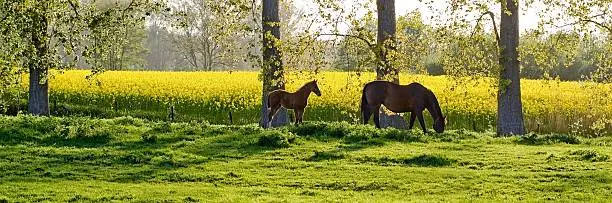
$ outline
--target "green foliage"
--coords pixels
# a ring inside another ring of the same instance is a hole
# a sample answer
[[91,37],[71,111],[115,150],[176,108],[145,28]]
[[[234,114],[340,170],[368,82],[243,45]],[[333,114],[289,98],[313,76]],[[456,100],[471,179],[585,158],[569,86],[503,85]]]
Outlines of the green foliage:
[[[42,69],[55,68],[73,68],[82,55],[94,67],[102,67],[97,58],[106,58],[114,44],[125,44],[128,39],[124,37],[125,28],[132,27],[144,23],[145,13],[149,13],[164,5],[160,2],[146,0],[132,1],[131,3],[121,2],[111,5],[98,2],[58,1],[30,1],[22,2],[4,1],[0,2],[5,19],[0,24],[0,40],[8,43],[12,49],[4,50],[2,61],[8,61],[20,67],[27,68],[31,66]],[[69,64],[63,63],[66,58]]]
[[[540,20],[539,25],[536,29],[530,30],[520,36],[519,52],[522,69],[521,76],[525,78],[573,80],[592,80],[600,82],[607,82],[610,77],[610,60],[600,56],[612,54],[606,48],[609,43],[605,38],[611,34],[610,15],[604,15],[612,9],[612,2],[607,0],[569,1],[547,1],[517,1],[522,8],[520,12],[537,7]],[[437,44],[444,48],[441,56],[446,74],[457,76],[485,75],[492,76],[497,76],[499,72],[497,49],[491,19],[484,15],[488,12],[492,12],[493,16],[499,18],[500,12],[492,10],[497,1],[480,1],[473,3],[459,1],[449,4],[444,8],[431,8],[433,12],[450,13],[449,15],[441,15],[432,18],[433,24],[438,25],[439,29],[431,33]],[[470,16],[479,16],[478,24],[474,28]],[[427,6],[432,2],[425,2]],[[469,37],[466,33],[473,33]]]
[[148,143],[156,143],[158,138],[156,134],[149,132],[147,132],[141,135],[141,137],[143,142]]
[[369,43],[375,43],[376,23],[374,19],[367,16],[363,18],[355,21],[347,32],[349,35],[357,37],[345,37],[341,38],[338,46],[336,49],[337,51],[334,63],[334,68],[345,71],[372,71],[372,67],[376,67],[377,62],[377,58],[371,47],[370,48]]
[[588,80],[592,79],[600,82],[604,82],[596,76],[598,72],[606,71],[607,67],[602,59],[598,57],[601,54],[609,55],[610,54],[605,48],[607,41],[593,34],[581,34],[574,32],[559,32],[546,36],[542,36],[535,31],[523,36],[521,51],[522,71],[521,75],[525,78],[541,78],[567,80]]
[[115,36],[111,36],[117,41],[109,45],[107,56],[106,58],[96,58],[100,62],[96,62],[108,70],[142,70],[145,66],[145,58],[148,52],[149,51],[145,48],[146,32],[145,23],[142,23],[134,25],[125,25]]
[[[436,53],[435,49],[434,38],[430,36],[433,29],[422,22],[422,18],[420,12],[413,12],[400,16],[397,20],[397,32],[395,50],[390,52],[388,58],[393,67],[401,71],[405,71],[413,73],[421,73],[425,72],[425,57],[429,57]],[[359,19],[347,19],[351,22],[351,26],[346,35],[338,35],[342,37],[339,43],[334,63],[334,68],[346,71],[372,71],[372,68],[377,66],[379,59],[377,55],[378,48],[372,45],[376,45],[376,19],[369,15],[367,15]]]
[[428,73],[425,66],[427,64],[425,60],[427,57],[431,58],[436,53],[436,49],[438,48],[434,42],[436,40],[431,35],[433,28],[431,25],[424,24],[421,13],[416,11],[397,17],[397,51],[393,54],[392,62],[394,67],[412,73]]
[[290,132],[274,131],[268,131],[263,133],[262,134],[258,139],[257,144],[258,145],[263,147],[278,148],[288,147],[292,144],[295,143],[297,137]]
[[423,134],[421,130],[411,130],[411,131],[395,129],[396,128],[377,129],[371,125],[351,125],[345,122],[334,122],[330,123],[326,122],[309,122],[296,127],[289,127],[289,130],[299,136],[312,136],[324,138],[340,138],[348,143],[355,143],[363,145],[372,145],[374,146],[381,145],[380,140],[392,140],[404,142],[420,142],[425,143],[434,141],[451,142],[457,142],[462,140],[475,139],[481,137],[476,133],[470,132],[462,129],[460,130],[449,130],[444,133],[428,136]]
[[475,78],[483,76],[496,78],[499,74],[499,57],[497,45],[493,36],[492,35],[480,32],[472,36],[466,36],[460,33],[450,32],[444,39],[449,41],[443,42],[443,45],[447,46],[441,56],[445,73],[452,76],[467,77]]
[[445,75],[446,73],[444,69],[444,66],[439,60],[436,56],[430,56],[425,59],[425,68],[427,72],[428,75],[438,76],[439,75]]

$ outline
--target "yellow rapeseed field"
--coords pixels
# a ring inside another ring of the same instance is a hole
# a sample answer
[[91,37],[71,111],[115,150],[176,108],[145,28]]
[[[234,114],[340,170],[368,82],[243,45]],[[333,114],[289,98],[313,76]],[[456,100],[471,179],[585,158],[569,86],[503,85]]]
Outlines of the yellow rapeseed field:
[[[227,116],[229,112],[233,113],[234,123],[253,123],[258,121],[262,85],[258,78],[258,72],[154,72],[120,71],[105,72],[88,81],[85,77],[90,71],[73,70],[54,74],[50,82],[52,102],[84,107],[89,106],[96,108],[111,109],[130,116],[130,112],[145,111],[158,112],[160,118],[167,114],[168,106],[174,105],[178,113],[186,120],[206,120],[212,123],[227,123]],[[543,132],[579,132],[595,134],[610,134],[612,122],[612,84],[599,84],[584,82],[567,82],[536,80],[521,80],[524,111],[528,130]],[[401,83],[419,82],[432,90],[437,96],[444,113],[448,115],[451,128],[473,128],[477,130],[491,129],[495,122],[496,102],[496,92],[493,86],[493,81],[485,79],[464,81],[444,76],[429,76],[401,74]],[[313,77],[318,78],[322,97],[311,96],[304,120],[339,121],[357,122],[362,85],[374,78],[373,73],[325,72],[314,76],[289,76],[287,87],[288,91],[294,91]]]

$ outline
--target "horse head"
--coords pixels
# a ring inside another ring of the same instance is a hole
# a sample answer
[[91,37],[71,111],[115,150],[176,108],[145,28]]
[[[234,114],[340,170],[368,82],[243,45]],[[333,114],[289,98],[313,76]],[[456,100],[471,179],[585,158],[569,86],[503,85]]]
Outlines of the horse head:
[[443,133],[445,129],[445,124],[446,126],[447,121],[446,117],[442,116],[436,119],[435,119],[433,127],[436,132],[439,133]]
[[317,83],[317,80],[313,80],[311,83],[311,91],[315,93],[317,96],[321,96],[321,93]]

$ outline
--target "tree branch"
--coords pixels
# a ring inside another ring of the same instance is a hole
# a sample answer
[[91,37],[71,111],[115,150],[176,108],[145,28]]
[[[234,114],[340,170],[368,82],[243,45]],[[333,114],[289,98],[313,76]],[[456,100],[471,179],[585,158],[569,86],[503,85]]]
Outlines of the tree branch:
[[474,37],[473,36],[478,29],[478,26],[480,22],[485,15],[489,15],[492,21],[494,32],[498,46],[499,47],[501,47],[500,37],[498,31],[494,15],[491,11],[486,11],[488,12],[483,13],[478,19],[476,23],[475,28],[470,37]]
[[580,21],[593,23],[602,28],[607,30],[608,32],[612,34],[612,26],[604,25],[603,23],[599,22],[589,19],[580,19]]
[[126,11],[127,13],[128,9],[132,9],[131,8],[134,4],[135,1],[133,0],[131,0],[127,7],[121,11],[121,19],[125,19]]
[[70,5],[75,14],[78,19],[81,19],[80,15],[77,9],[77,7],[73,1],[72,0],[68,0],[68,2]]
[[131,0],[129,5],[122,11],[124,12],[128,11],[127,10],[133,6],[135,1],[133,0]]
[[251,7],[252,13],[252,19],[255,24],[257,25],[261,24],[257,21],[257,16],[255,10],[256,12],[256,0],[252,0],[252,4],[251,2],[252,8]]
[[593,20],[593,18],[602,17],[600,16],[604,16],[608,13],[603,13],[591,16],[589,16],[585,18],[579,18],[579,20],[575,22],[568,23],[563,25],[553,25],[557,28],[561,28],[564,27],[578,24],[581,22],[587,22],[592,23],[600,27],[601,28],[605,29],[609,32],[612,33],[612,26],[608,25],[605,25],[604,23]]
[[332,33],[321,33],[316,36],[334,36],[349,37],[361,40],[367,44],[369,46],[367,47],[373,48],[377,46],[374,44],[373,44],[365,38],[361,36],[357,35],[346,34]]

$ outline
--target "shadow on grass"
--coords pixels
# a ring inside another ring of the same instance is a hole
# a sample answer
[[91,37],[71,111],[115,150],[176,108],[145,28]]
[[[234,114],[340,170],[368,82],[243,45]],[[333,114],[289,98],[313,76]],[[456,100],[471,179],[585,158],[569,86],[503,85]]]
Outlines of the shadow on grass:
[[580,144],[581,142],[580,138],[574,135],[560,134],[545,135],[541,135],[532,134],[530,135],[519,137],[516,142],[519,144],[530,145],[546,145],[559,143],[572,144]]
[[357,159],[363,163],[373,163],[383,165],[403,165],[408,166],[431,167],[441,167],[450,166],[458,162],[456,161],[458,160],[436,155],[429,155],[425,154],[414,157],[408,158],[399,158],[379,157],[381,158],[375,157],[369,157],[359,158]]
[[323,161],[328,161],[339,160],[343,159],[348,158],[348,152],[356,151],[372,147],[380,147],[386,145],[386,140],[379,138],[368,138],[370,139],[359,141],[351,140],[347,140],[340,146],[333,150],[327,151],[315,151],[313,155],[304,161],[316,161],[314,162]]
[[346,158],[346,154],[344,152],[340,151],[315,151],[313,155],[306,160],[307,161],[313,161],[317,162],[322,161],[329,161],[338,160]]

